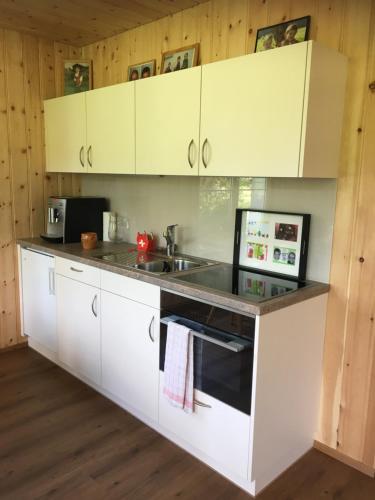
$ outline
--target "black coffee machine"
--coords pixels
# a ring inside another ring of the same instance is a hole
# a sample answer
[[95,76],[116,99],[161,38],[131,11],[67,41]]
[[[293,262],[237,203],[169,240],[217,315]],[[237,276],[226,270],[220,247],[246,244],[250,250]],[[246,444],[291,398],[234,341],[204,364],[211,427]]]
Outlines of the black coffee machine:
[[48,199],[47,220],[47,228],[46,233],[41,234],[41,237],[47,241],[59,243],[68,243],[79,242],[81,239],[81,233],[86,232],[93,232],[97,233],[98,240],[103,240],[103,214],[107,209],[107,199],[98,197],[51,197]]

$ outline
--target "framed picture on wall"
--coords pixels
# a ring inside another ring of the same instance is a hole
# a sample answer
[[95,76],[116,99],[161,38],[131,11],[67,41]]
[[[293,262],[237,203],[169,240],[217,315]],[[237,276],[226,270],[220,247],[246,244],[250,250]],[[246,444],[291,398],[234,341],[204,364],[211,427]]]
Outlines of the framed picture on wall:
[[63,60],[63,95],[68,95],[87,91],[92,89],[92,60],[80,60]]
[[135,80],[147,78],[155,75],[156,61],[155,59],[150,61],[128,66],[128,81],[133,81]]
[[163,74],[190,68],[196,66],[198,63],[198,59],[199,43],[193,45],[169,51],[162,54],[162,58],[161,67],[160,73]]
[[310,220],[311,216],[307,214],[291,213],[246,209],[236,209],[235,236],[233,265],[245,269],[261,271],[269,274],[301,280],[305,280],[307,261]]
[[259,29],[257,32],[256,43],[254,52],[258,52],[294,44],[308,40],[311,16],[306,16],[300,18],[291,20],[275,25]]

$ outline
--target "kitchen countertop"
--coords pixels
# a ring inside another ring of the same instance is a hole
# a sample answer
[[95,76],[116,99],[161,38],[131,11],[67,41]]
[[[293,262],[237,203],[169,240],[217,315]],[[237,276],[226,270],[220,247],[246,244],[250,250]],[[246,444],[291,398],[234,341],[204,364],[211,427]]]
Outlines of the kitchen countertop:
[[[97,257],[107,253],[117,253],[134,251],[136,247],[134,244],[124,243],[100,242],[95,250],[83,250],[80,243],[62,244],[50,243],[39,238],[18,239],[17,243],[21,246],[40,251],[102,269],[159,286],[167,291],[173,291],[222,306],[247,315],[262,315],[300,302],[305,300],[329,292],[329,284],[310,281],[308,286],[280,296],[259,302],[254,302],[248,299],[195,284],[181,281],[174,278],[177,273],[162,275],[151,274],[137,269],[125,268],[105,260],[100,259]],[[196,273],[206,270],[208,266],[193,270],[178,272],[178,275]],[[216,263],[209,267],[230,266],[230,264]],[[207,259],[203,259],[209,262],[214,262]]]

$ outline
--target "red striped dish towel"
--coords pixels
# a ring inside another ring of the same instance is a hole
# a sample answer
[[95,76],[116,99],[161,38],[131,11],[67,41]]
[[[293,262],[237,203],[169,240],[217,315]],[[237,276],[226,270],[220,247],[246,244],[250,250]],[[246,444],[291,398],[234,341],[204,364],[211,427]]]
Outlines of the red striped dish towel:
[[165,396],[172,405],[182,409],[187,413],[193,413],[193,372],[194,368],[193,363],[193,337],[188,327],[169,321],[167,329],[167,338],[165,359],[164,372],[164,383],[163,392]]

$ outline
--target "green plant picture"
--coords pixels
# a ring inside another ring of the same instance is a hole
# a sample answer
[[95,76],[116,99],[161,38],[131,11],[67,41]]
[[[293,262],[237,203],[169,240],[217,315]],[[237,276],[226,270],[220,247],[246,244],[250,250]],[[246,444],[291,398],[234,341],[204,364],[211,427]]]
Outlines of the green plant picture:
[[71,60],[67,61],[64,61],[63,83],[64,91],[64,95],[69,95],[86,91],[91,90],[92,86],[92,68],[91,61],[85,60],[86,61],[76,60]]

